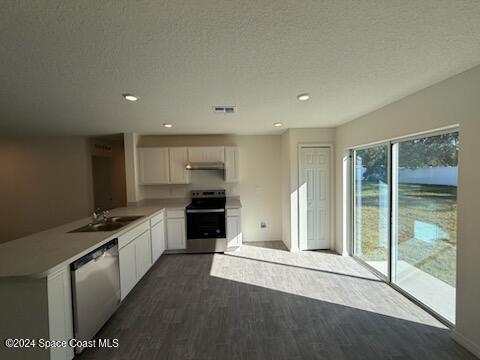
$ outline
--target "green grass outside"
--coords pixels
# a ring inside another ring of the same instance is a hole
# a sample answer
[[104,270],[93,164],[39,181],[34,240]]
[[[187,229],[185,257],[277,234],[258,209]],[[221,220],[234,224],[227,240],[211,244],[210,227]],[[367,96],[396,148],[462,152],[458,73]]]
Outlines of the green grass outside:
[[[456,259],[457,187],[447,186],[404,184],[400,184],[399,189],[398,260],[403,260],[441,280],[455,287]],[[362,209],[356,208],[356,221],[360,221],[360,210],[361,212],[361,231],[362,245],[363,261],[385,261],[388,256],[386,248],[382,246],[379,237],[380,232],[387,233],[379,227],[379,216],[383,216],[382,220],[385,225],[388,218],[387,209],[379,207],[380,200],[379,191],[379,185],[375,183],[363,183],[362,188]],[[414,239],[414,225],[416,220],[437,225],[448,234],[447,238],[430,242]],[[356,232],[360,227],[356,226]]]

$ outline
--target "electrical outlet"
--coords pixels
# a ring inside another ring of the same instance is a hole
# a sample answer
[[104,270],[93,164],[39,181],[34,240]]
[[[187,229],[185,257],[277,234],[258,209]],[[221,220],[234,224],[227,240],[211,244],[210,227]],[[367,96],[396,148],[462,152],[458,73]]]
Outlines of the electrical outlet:
[[266,221],[261,221],[260,226],[260,228],[264,229],[262,228],[267,228],[267,224]]

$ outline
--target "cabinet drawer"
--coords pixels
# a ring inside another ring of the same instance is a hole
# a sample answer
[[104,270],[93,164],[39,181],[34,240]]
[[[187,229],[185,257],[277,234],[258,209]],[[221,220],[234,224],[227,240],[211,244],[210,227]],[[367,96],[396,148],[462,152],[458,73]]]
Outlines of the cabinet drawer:
[[154,216],[150,219],[150,226],[152,227],[164,219],[164,210],[161,211],[161,212]]
[[174,210],[168,210],[167,208],[167,218],[184,218],[185,216],[185,210],[178,210],[180,209]]
[[122,235],[118,237],[118,241],[119,249],[120,249],[129,243],[143,233],[149,229],[149,221],[145,221],[127,233]]
[[241,214],[241,210],[239,209],[227,209],[227,217],[234,216],[240,216]]

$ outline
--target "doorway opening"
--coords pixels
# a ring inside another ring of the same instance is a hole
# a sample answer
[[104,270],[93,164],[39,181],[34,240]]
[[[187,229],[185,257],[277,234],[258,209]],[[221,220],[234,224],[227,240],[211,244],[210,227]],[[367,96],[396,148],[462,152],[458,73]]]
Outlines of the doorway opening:
[[126,206],[127,201],[126,192],[125,152],[124,145],[123,134],[111,135],[91,138],[91,158],[93,185],[94,205],[95,209],[109,210],[114,208]]

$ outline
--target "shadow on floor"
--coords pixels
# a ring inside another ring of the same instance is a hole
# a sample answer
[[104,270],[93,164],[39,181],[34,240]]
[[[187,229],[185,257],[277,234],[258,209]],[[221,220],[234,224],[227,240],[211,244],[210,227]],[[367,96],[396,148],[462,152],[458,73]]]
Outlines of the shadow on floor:
[[244,242],[243,245],[255,247],[280,250],[289,251],[282,241],[259,241],[257,242]]
[[[120,346],[116,349],[86,349],[77,359],[85,360],[116,359],[230,359],[270,359],[274,360],[289,359],[376,359],[449,359],[468,360],[476,358],[451,340],[447,329],[406,320],[253,285],[224,279],[211,275],[212,263],[222,259],[209,254],[185,256],[181,255],[163,256],[128,296],[117,312],[98,334],[98,338],[118,338]],[[245,262],[245,270],[253,265],[249,262]],[[335,291],[327,287],[324,291]]]

